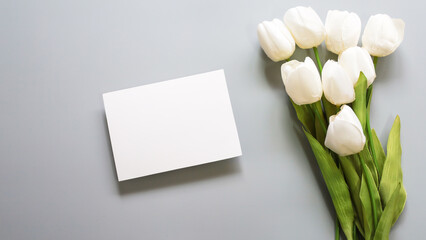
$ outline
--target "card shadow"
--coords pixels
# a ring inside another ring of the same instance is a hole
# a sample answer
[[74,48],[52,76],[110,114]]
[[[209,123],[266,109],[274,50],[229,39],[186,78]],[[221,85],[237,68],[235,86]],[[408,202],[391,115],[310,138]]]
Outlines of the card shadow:
[[224,177],[228,175],[232,175],[241,172],[240,162],[240,157],[233,158],[205,164],[175,170],[138,178],[124,181],[118,183],[118,188],[120,195],[124,196],[127,195],[140,192],[147,192],[153,190],[172,187],[179,185],[185,185],[194,184],[209,180],[210,181],[216,178]]
[[110,156],[108,160],[111,165],[111,177],[116,179],[118,193],[122,196],[165,188],[174,187],[172,186],[193,184],[205,181],[236,174],[242,172],[240,162],[241,157],[237,157],[204,164],[165,172],[143,177],[128,180],[119,182],[117,177],[112,148],[106,116],[104,111],[103,113],[103,120],[105,135],[107,138],[107,146]]

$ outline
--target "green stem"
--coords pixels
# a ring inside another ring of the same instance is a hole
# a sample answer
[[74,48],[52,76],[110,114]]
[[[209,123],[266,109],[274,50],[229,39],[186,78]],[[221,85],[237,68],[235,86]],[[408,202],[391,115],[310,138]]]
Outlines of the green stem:
[[[313,47],[313,49],[318,66],[319,72],[321,76],[322,73],[322,64],[320,59],[319,56],[317,47]],[[324,106],[324,107],[328,104],[332,105],[325,99],[324,95],[323,98],[322,98],[325,105]],[[322,110],[326,117],[326,118],[328,118],[327,113],[327,112],[322,109],[322,106],[321,108],[321,112]],[[324,120],[328,122],[328,120],[326,120],[328,119]],[[323,121],[322,125],[324,123]]]
[[367,111],[366,114],[366,124],[367,132],[369,140],[368,142],[372,155],[374,163],[375,166],[377,170],[378,177],[379,181],[381,179],[377,157],[373,142],[372,135],[371,127],[370,126],[370,122],[369,111]]
[[318,52],[317,47],[313,47],[314,55],[315,53],[316,60],[318,64],[320,75],[322,72],[322,66],[319,56]]
[[318,117],[320,124],[323,129],[324,133],[328,132],[327,131],[327,130],[324,120],[320,115],[318,111],[318,110],[314,104],[314,103],[309,105],[311,109],[314,113],[317,119]]
[[[372,133],[370,123],[370,108],[368,105],[366,113],[366,126],[367,132],[369,139],[369,147],[370,147],[374,163],[377,170],[379,180],[381,179],[381,175],[379,169],[376,152],[374,146],[374,144],[372,140]],[[368,104],[369,106],[371,98],[372,96],[371,95],[373,91],[373,85],[372,85],[367,89],[367,94]],[[378,58],[379,57],[375,56],[373,57],[373,61],[375,69],[377,64]]]
[[377,226],[378,219],[377,215],[376,206],[373,196],[373,184],[369,174],[367,174],[368,169],[363,159],[358,155],[360,154],[356,154],[355,157],[358,158],[361,163],[366,181],[370,197],[373,215],[373,223],[374,223],[373,227],[373,231],[374,233]]
[[369,110],[368,106],[369,108],[372,93],[373,87],[373,83],[367,88],[366,99],[367,99],[366,104],[367,102],[367,107]]
[[335,224],[335,240],[339,240],[340,238],[340,232],[339,221],[336,215]]

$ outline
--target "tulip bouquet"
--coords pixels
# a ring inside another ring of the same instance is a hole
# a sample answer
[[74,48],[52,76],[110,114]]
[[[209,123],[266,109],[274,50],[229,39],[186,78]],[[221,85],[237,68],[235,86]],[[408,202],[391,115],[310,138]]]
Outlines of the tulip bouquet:
[[[384,14],[378,14],[370,17],[366,25],[362,38],[362,47],[357,46],[361,32],[361,21],[357,14],[334,10],[328,12],[325,24],[311,7],[296,7],[290,9],[285,13],[283,21],[276,19],[259,23],[257,30],[260,45],[268,57],[275,62],[286,60],[281,67],[281,73],[285,89],[300,121],[304,132],[313,151],[330,195],[336,212],[336,239],[340,238],[340,228],[348,239],[388,239],[391,228],[403,210],[406,200],[406,193],[403,183],[401,165],[400,120],[397,115],[389,134],[386,154],[374,130],[370,126],[370,104],[373,91],[373,85],[376,75],[375,69],[378,57],[384,57],[394,52],[403,40],[405,23],[400,19],[394,19]],[[302,62],[288,59],[294,54],[296,45],[302,49],[313,49],[318,67],[309,56]],[[328,60],[322,67],[317,48],[325,40],[326,49],[338,55],[338,61]]]

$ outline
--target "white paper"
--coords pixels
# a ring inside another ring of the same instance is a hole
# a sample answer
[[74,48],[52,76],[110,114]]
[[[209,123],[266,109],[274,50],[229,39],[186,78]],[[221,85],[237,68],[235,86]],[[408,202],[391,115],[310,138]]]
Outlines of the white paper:
[[241,149],[223,70],[206,73],[103,94],[103,98],[115,163],[119,181],[140,177],[181,168],[227,159],[241,155]]

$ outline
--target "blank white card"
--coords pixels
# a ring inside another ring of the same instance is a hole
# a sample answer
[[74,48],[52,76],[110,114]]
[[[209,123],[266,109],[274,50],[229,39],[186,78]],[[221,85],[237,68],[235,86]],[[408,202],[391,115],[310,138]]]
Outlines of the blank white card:
[[239,140],[223,70],[210,72],[176,79],[103,94],[103,98],[118,179],[120,181],[202,164],[240,156],[241,152]]

